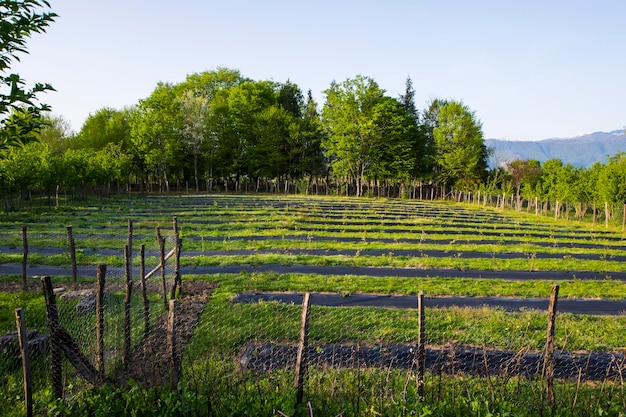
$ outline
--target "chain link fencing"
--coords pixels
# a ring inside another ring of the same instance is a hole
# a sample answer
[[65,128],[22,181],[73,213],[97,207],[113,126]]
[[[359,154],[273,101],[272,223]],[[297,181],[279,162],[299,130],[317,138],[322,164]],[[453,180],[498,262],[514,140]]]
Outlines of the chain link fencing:
[[[8,283],[13,299],[8,304],[21,306],[27,335],[32,380],[30,390],[43,396],[51,390],[55,396],[67,399],[87,388],[109,382],[120,385],[130,379],[156,386],[169,379],[171,366],[168,354],[167,320],[177,272],[176,251],[178,232],[175,226],[158,227],[151,223],[129,223],[128,229],[115,228],[103,229],[101,233],[93,232],[93,228],[87,233],[68,227],[64,230],[48,230],[26,233],[3,233],[0,237],[3,253],[24,255],[24,265],[32,258],[46,257],[47,267],[28,266],[28,274],[19,282]],[[0,336],[0,372],[8,377],[0,381],[0,390],[3,394],[0,404],[7,410],[14,409],[16,398],[25,397],[20,348],[16,332],[11,329],[2,329]],[[15,292],[25,286],[29,288],[27,292]],[[44,277],[33,275],[33,271],[43,273]]]
[[[254,391],[265,397],[266,407],[275,408],[285,401],[285,411],[295,402],[310,401],[313,408],[337,414],[357,415],[367,410],[388,415],[407,415],[419,402],[444,403],[460,401],[469,394],[488,402],[496,399],[514,402],[527,401],[530,408],[550,402],[545,352],[535,347],[520,350],[517,346],[469,346],[454,340],[454,334],[437,333],[436,337],[426,331],[423,357],[419,356],[420,325],[418,309],[319,305],[312,295],[305,324],[303,319],[302,293],[295,301],[214,299],[203,307],[204,315],[195,337],[186,348],[182,369],[182,381],[197,386],[213,415],[234,411],[229,408]],[[147,386],[160,386],[173,380],[171,342],[168,338],[171,291],[175,281],[176,227],[156,229],[154,224],[137,223],[126,228],[84,234],[74,229],[70,238],[67,230],[28,234],[28,246],[49,257],[56,256],[68,263],[72,242],[80,264],[81,257],[96,253],[106,257],[106,271],[101,282],[95,267],[80,267],[77,282],[68,275],[52,277],[58,323],[51,326],[46,317],[46,304],[24,305],[25,322],[29,330],[33,391],[44,391],[53,385],[60,374],[60,395],[66,399],[86,388],[109,381],[120,385],[131,379]],[[575,352],[557,351],[554,356],[555,400],[561,404],[574,404],[586,399],[585,389],[601,384],[624,402],[625,355],[613,352]],[[10,402],[23,395],[19,354],[12,343],[0,340],[0,368],[7,377],[2,388]],[[546,334],[542,326],[521,330],[524,334],[511,337],[534,339],[536,334]],[[445,316],[430,312],[426,315],[427,323],[445,321]],[[18,233],[9,239],[17,252],[21,247],[21,237]],[[125,245],[132,254],[132,266],[126,266]],[[41,282],[29,280],[30,289],[36,291]],[[51,346],[56,346],[62,353],[55,355]],[[465,326],[460,322],[444,324],[451,326]],[[304,327],[306,343],[302,343]]]

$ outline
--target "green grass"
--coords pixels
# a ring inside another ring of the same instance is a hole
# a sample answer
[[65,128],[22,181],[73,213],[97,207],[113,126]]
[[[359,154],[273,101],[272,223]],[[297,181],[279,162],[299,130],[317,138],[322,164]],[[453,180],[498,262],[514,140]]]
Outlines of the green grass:
[[[550,280],[506,281],[506,271],[600,271],[605,279],[559,281],[561,299],[598,298],[617,300],[626,299],[626,283],[611,279],[611,273],[626,271],[613,257],[626,255],[626,240],[616,224],[607,231],[605,227],[472,206],[446,203],[316,197],[256,196],[189,198],[182,196],[150,196],[89,200],[84,207],[66,207],[21,217],[9,216],[0,221],[0,246],[21,247],[20,225],[28,225],[31,247],[65,247],[65,225],[73,224],[74,233],[87,236],[77,240],[79,265],[122,266],[121,256],[97,255],[95,249],[121,249],[126,240],[128,218],[134,219],[135,251],[142,243],[155,250],[154,227],[161,226],[171,245],[172,216],[177,215],[185,250],[273,250],[277,253],[182,258],[183,265],[334,265],[461,270],[501,270],[503,279],[415,278],[258,273],[221,274],[183,278],[211,281],[218,284],[183,355],[183,380],[178,393],[167,390],[148,390],[130,382],[126,389],[83,390],[67,403],[53,402],[45,372],[38,376],[37,405],[41,413],[51,415],[108,415],[133,413],[137,415],[276,415],[278,409],[291,415],[296,412],[292,370],[254,373],[238,367],[239,354],[251,343],[295,344],[299,336],[301,306],[267,302],[239,304],[230,301],[236,293],[262,291],[358,293],[414,295],[423,290],[427,296],[463,296],[547,298],[554,283]],[[541,380],[527,380],[511,376],[426,375],[424,401],[417,399],[414,371],[397,369],[311,369],[305,393],[316,415],[452,415],[550,415]],[[529,310],[512,313],[496,308],[426,309],[426,341],[429,346],[468,345],[520,351],[542,351],[546,340],[547,313]],[[339,344],[369,346],[388,343],[416,344],[418,324],[417,311],[380,308],[312,306],[309,341],[313,345]],[[600,316],[557,314],[556,343],[558,350],[626,352],[626,316]],[[557,415],[620,415],[625,406],[624,385],[618,381],[604,381],[598,384],[557,381]],[[0,332],[14,329],[14,308],[21,306],[34,326],[45,331],[45,307],[39,290],[34,292],[0,293]],[[93,343],[94,316],[70,316],[76,301],[60,305],[68,328],[88,353]],[[112,291],[108,297],[107,327],[111,330],[105,345],[111,352],[121,349],[122,292]],[[10,415],[21,415],[19,371],[7,371],[0,407]],[[31,252],[29,264],[69,266],[69,255],[42,256]],[[141,304],[133,299],[133,344],[140,343],[142,329]],[[337,254],[321,256],[295,254],[299,249],[360,250],[356,256]],[[21,263],[21,255],[1,254],[0,263]],[[151,298],[155,319],[164,309],[157,295]],[[524,255],[521,259],[497,259],[492,255],[510,252]],[[598,260],[574,260],[574,254],[595,254]],[[484,253],[483,259],[463,258],[468,252]],[[385,250],[383,256],[368,256],[366,249]],[[415,256],[398,256],[394,251],[415,250]],[[19,282],[19,276],[4,277],[0,282]],[[69,277],[54,277],[58,284],[69,284]],[[541,253],[560,255],[551,259],[538,259]],[[580,243],[593,243],[601,248],[576,247]],[[429,256],[423,251],[442,251],[443,256]],[[152,255],[147,263],[155,265],[159,261]]]

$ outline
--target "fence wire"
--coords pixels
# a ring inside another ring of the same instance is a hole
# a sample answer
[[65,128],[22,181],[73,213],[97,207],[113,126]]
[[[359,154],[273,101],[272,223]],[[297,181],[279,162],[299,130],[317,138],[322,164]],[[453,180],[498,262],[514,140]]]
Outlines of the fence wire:
[[[481,392],[485,399],[517,401],[521,398],[532,398],[529,408],[545,402],[545,353],[536,349],[521,350],[483,346],[467,346],[451,340],[435,340],[427,337],[424,361],[426,372],[420,381],[418,373],[418,310],[363,307],[334,307],[311,305],[305,353],[307,361],[304,395],[316,408],[327,409],[332,404],[346,404],[354,414],[366,409],[389,415],[406,413],[419,401],[450,402],[468,392]],[[170,360],[167,336],[168,301],[174,280],[174,258],[167,261],[163,272],[158,268],[162,257],[174,250],[175,232],[168,227],[159,230],[165,246],[159,246],[154,225],[134,224],[132,239],[132,289],[129,296],[123,248],[129,241],[127,229],[85,234],[73,229],[73,243],[78,257],[95,253],[108,256],[103,292],[103,351],[99,349],[95,274],[80,279],[76,289],[68,278],[53,277],[59,326],[64,330],[51,335],[43,305],[23,309],[29,334],[34,391],[43,391],[53,385],[55,369],[60,369],[65,399],[104,380],[122,384],[130,378],[147,386],[159,386],[170,381]],[[182,379],[208,388],[203,391],[216,415],[228,408],[229,397],[245,395],[252,387],[260,392],[290,392],[294,390],[301,327],[302,305],[265,301],[248,303],[216,300],[206,304],[201,327],[197,331],[203,341],[191,341],[186,352]],[[564,404],[575,402],[580,394],[581,383],[602,384],[615,387],[615,396],[623,395],[626,366],[624,355],[612,352],[562,352],[555,354],[558,401]],[[8,408],[14,407],[14,399],[23,396],[19,352],[8,334],[0,339],[0,372],[8,377],[2,381]],[[47,255],[69,259],[70,240],[66,231],[28,234],[28,245]],[[61,362],[52,362],[50,337],[57,337],[63,353]],[[140,258],[142,244],[145,262],[143,272],[150,275],[142,285]],[[21,246],[21,235],[17,232],[10,240],[17,251]],[[32,279],[30,285],[36,292],[41,283]],[[93,382],[84,376],[94,374]],[[338,413],[346,410],[339,408],[331,411]]]
[[[27,234],[27,249],[29,256],[45,256],[48,260],[56,258],[58,264],[69,264],[72,260],[71,248],[75,250],[78,266],[86,263],[81,257],[87,255],[96,255],[107,264],[102,295],[102,332],[99,340],[97,306],[98,285],[95,267],[79,266],[77,282],[72,281],[72,267],[56,267],[61,273],[50,278],[54,293],[54,305],[51,309],[59,320],[51,326],[46,306],[41,297],[43,278],[29,274],[27,281],[29,292],[14,296],[23,298],[28,302],[23,307],[24,320],[27,330],[32,377],[32,392],[43,393],[55,387],[55,379],[60,380],[61,390],[54,393],[69,398],[86,388],[106,382],[121,383],[131,378],[147,385],[160,385],[169,373],[169,362],[165,327],[175,272],[173,251],[176,240],[175,231],[169,226],[156,230],[154,226],[138,224],[132,228],[132,239],[126,229],[111,230],[101,233],[83,233],[79,229],[38,232]],[[0,383],[2,392],[7,394],[0,401],[6,410],[14,409],[18,398],[24,397],[21,356],[15,330],[0,333],[0,374],[7,376]],[[7,253],[24,253],[23,235],[18,231],[14,234],[3,233],[1,245]],[[132,246],[131,267],[127,269],[124,247],[130,242]],[[161,259],[169,254],[164,264],[161,268]],[[162,248],[156,236],[162,237]],[[127,270],[131,275],[127,281]]]

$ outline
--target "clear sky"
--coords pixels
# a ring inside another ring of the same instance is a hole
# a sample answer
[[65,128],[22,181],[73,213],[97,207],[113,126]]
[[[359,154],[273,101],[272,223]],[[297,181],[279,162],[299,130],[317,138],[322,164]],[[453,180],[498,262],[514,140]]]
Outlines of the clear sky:
[[423,109],[429,100],[437,97],[464,101],[482,122],[485,138],[528,140],[575,136],[582,133],[622,129],[626,121],[626,0],[428,0],[358,0],[317,0],[313,1],[281,0],[50,0],[52,10],[60,15],[45,34],[36,34],[28,43],[29,54],[13,67],[28,83],[49,82],[57,89],[41,98],[53,107],[53,114],[63,116],[77,132],[88,115],[104,107],[121,109],[149,96],[159,81],[178,83],[188,74],[223,67],[236,69],[253,80],[293,81],[305,92],[310,89],[321,107],[325,98],[323,92],[333,80],[340,82],[359,74],[373,78],[393,98],[403,93],[407,76],[412,77],[418,108]]

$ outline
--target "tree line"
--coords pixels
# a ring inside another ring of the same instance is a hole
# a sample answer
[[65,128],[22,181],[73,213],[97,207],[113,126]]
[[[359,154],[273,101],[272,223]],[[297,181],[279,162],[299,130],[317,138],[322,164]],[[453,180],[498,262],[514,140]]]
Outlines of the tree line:
[[[42,125],[29,133],[32,137],[4,150],[0,158],[0,184],[6,210],[18,205],[34,192],[46,195],[50,203],[66,192],[74,194],[132,192],[266,192],[326,194],[381,197],[436,198],[473,194],[474,201],[480,194],[484,204],[488,196],[503,196],[490,203],[499,205],[508,203],[520,210],[554,211],[556,217],[582,216],[598,204],[604,206],[602,213],[607,220],[618,203],[626,202],[626,158],[621,154],[612,156],[606,164],[599,163],[588,169],[577,168],[554,159],[541,164],[537,161],[512,161],[490,169],[488,163],[492,151],[485,146],[480,119],[461,101],[437,99],[430,100],[422,110],[417,108],[412,80],[407,77],[404,95],[391,97],[371,78],[359,75],[341,82],[334,82],[324,91],[325,101],[320,108],[309,90],[306,94],[293,82],[257,81],[244,77],[238,70],[220,69],[188,75],[181,83],[159,83],[151,94],[134,105],[123,109],[102,108],[88,117],[78,133],[73,133],[62,117],[44,116]],[[14,111],[11,117],[19,117],[19,111]]]
[[[305,96],[300,88],[292,82],[255,81],[244,77],[236,70],[220,68],[214,71],[192,74],[179,84],[159,83],[150,96],[130,107],[119,110],[104,108],[90,115],[77,134],[70,134],[61,117],[49,118],[36,136],[40,139],[21,148],[15,147],[3,160],[4,167],[12,161],[23,165],[38,159],[38,168],[4,169],[4,191],[33,190],[48,191],[58,185],[71,188],[120,187],[129,190],[167,191],[180,188],[180,183],[196,191],[242,191],[244,186],[249,190],[266,191],[271,188],[311,190],[314,185],[326,193],[339,192],[349,195],[406,195],[412,183],[475,186],[487,176],[487,150],[484,144],[481,125],[471,110],[461,102],[435,99],[421,112],[416,109],[411,79],[407,79],[406,93],[398,98],[389,97],[370,77],[360,76],[333,84],[325,91],[326,101],[320,109],[309,90]],[[29,158],[15,157],[28,152]],[[28,176],[20,175],[26,169]]]

